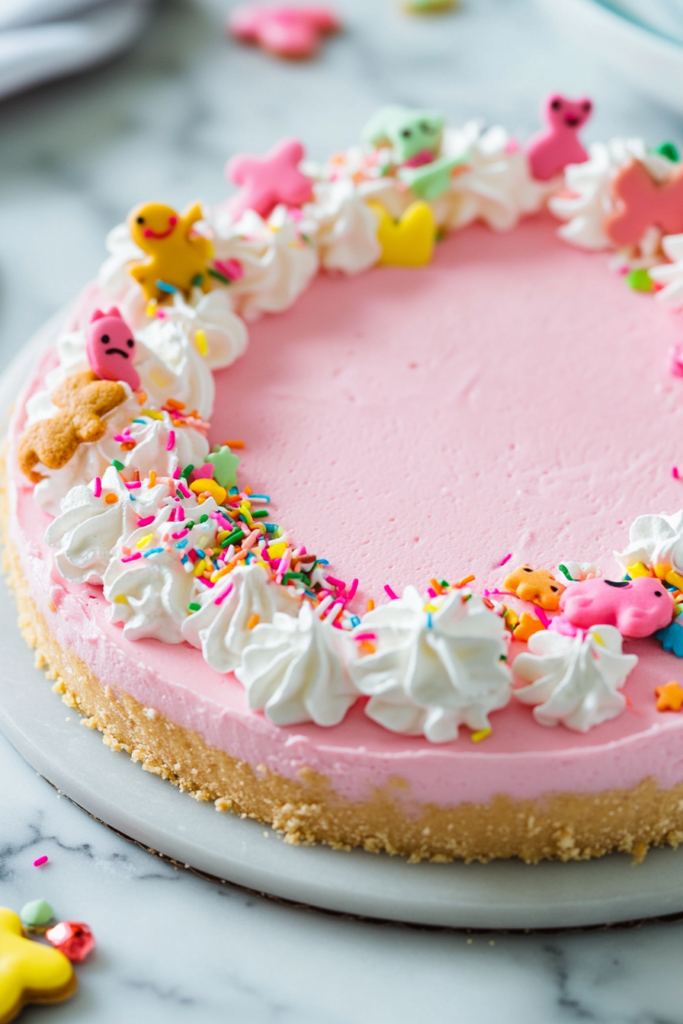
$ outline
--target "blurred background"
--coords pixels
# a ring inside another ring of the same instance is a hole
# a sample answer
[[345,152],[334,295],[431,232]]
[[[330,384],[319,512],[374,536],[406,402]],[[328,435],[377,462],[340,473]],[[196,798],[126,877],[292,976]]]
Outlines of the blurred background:
[[[228,194],[223,163],[237,151],[263,152],[284,135],[298,135],[315,158],[353,142],[373,110],[388,102],[440,108],[453,125],[474,117],[503,124],[522,140],[538,128],[540,101],[551,90],[592,97],[596,107],[585,140],[642,133],[649,145],[683,141],[683,5],[673,0],[465,0],[459,9],[428,17],[408,14],[396,0],[332,0],[344,27],[310,62],[287,62],[235,42],[224,31],[230,0],[0,0],[0,354],[6,360],[95,274],[105,255],[104,236],[139,201],[158,199],[180,207],[196,197],[212,203]],[[65,802],[0,738],[0,902],[18,907],[37,894],[33,856],[50,854],[49,898],[93,925],[99,952],[81,970],[81,994],[63,1007],[27,1010],[21,1021],[118,1021],[134,1012],[149,1021],[251,1024],[407,1024],[425,1018],[436,1024],[552,1024],[576,1020],[624,1024],[683,1023],[683,987],[679,979],[681,924],[565,936],[474,936],[363,923],[287,907],[177,871],[121,839]]]

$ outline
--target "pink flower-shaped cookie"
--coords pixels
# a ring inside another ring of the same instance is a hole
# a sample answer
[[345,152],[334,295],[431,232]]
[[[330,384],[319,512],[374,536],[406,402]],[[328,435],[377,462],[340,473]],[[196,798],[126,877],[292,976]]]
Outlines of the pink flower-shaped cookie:
[[324,36],[339,30],[341,26],[334,13],[325,8],[291,5],[266,7],[255,4],[245,4],[235,9],[228,20],[228,26],[233,35],[242,41],[256,44],[276,55],[292,59],[308,58],[316,53]]
[[643,638],[670,624],[674,613],[674,605],[671,595],[660,580],[652,577],[638,577],[628,581],[610,581],[602,579],[591,579],[572,585],[561,595],[560,606],[562,616],[574,626],[583,629],[602,624],[615,626],[625,637]]

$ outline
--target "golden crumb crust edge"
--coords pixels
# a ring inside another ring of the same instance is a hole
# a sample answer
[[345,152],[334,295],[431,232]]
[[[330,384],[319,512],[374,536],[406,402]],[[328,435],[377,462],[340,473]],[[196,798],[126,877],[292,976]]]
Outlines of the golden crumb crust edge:
[[362,802],[351,802],[335,792],[327,778],[309,769],[302,769],[296,782],[259,766],[253,767],[206,743],[196,732],[182,727],[140,703],[117,687],[117,693],[103,686],[82,659],[60,646],[31,596],[16,547],[6,541],[5,560],[8,581],[16,596],[21,634],[36,653],[36,663],[54,683],[52,689],[83,716],[81,723],[102,732],[104,742],[114,751],[124,750],[147,771],[157,774],[200,801],[213,801],[217,811],[231,811],[271,826],[290,843],[324,843],[336,848],[361,847],[369,852],[405,855],[412,861],[481,861],[517,857],[530,864],[543,860],[587,860],[614,851],[630,853],[640,862],[650,846],[683,843],[683,784],[663,790],[649,777],[630,790],[613,789],[595,793],[551,793],[535,800],[515,800],[501,793],[485,804],[465,803],[451,807],[411,802],[407,795],[407,783],[397,778]]

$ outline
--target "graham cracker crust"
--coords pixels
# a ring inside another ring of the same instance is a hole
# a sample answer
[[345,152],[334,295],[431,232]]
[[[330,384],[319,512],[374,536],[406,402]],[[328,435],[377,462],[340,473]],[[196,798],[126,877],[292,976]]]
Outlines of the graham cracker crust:
[[683,841],[683,783],[664,791],[649,777],[630,790],[614,789],[598,793],[550,793],[540,799],[516,801],[501,793],[485,804],[466,803],[447,808],[409,801],[406,782],[397,779],[361,803],[354,803],[337,794],[326,777],[304,768],[296,782],[271,772],[262,766],[252,767],[207,744],[196,732],[179,726],[151,708],[145,708],[119,686],[116,693],[102,685],[83,660],[60,646],[32,598],[16,549],[8,542],[4,553],[9,583],[16,595],[21,634],[36,653],[36,666],[45,670],[64,702],[84,716],[81,723],[102,733],[104,743],[116,751],[124,750],[146,770],[162,777],[196,799],[213,802],[218,811],[230,811],[272,826],[289,843],[324,843],[343,850],[359,846],[368,851],[442,862],[458,859],[485,862],[499,858],[518,857],[530,864],[543,860],[585,860],[614,851],[630,853],[640,862],[650,846],[667,844],[675,847]]

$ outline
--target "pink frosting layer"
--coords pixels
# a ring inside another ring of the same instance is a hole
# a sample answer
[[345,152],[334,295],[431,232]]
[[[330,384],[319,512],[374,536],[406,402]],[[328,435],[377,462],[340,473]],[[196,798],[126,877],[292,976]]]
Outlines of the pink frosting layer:
[[[551,223],[539,217],[505,236],[471,228],[438,246],[432,266],[423,270],[378,269],[351,280],[322,275],[291,310],[252,326],[250,351],[238,364],[220,373],[212,439],[245,438],[242,481],[275,497],[276,520],[315,553],[330,558],[337,576],[361,578],[361,594],[382,598],[382,585],[425,584],[434,573],[454,580],[473,571],[481,587],[501,583],[500,559],[512,551],[509,567],[526,562],[552,567],[564,559],[595,560],[616,579],[612,550],[626,545],[628,526],[637,514],[679,509],[683,491],[671,475],[683,426],[680,383],[669,376],[667,350],[680,334],[680,325],[648,296],[631,293],[600,256],[578,252],[553,239]],[[549,791],[588,792],[635,785],[648,775],[668,787],[683,780],[683,715],[657,713],[652,689],[680,674],[678,661],[652,640],[625,644],[641,660],[624,687],[632,706],[618,718],[584,734],[536,725],[529,708],[514,702],[492,717],[493,736],[474,746],[466,729],[457,741],[442,746],[389,733],[365,718],[360,703],[332,730],[309,725],[283,729],[248,711],[241,684],[210,669],[195,649],[149,641],[130,643],[108,621],[99,588],[68,585],[58,576],[42,539],[47,517],[34,506],[29,488],[21,482],[11,489],[12,528],[34,596],[60,642],[82,657],[105,685],[122,689],[236,757],[294,779],[303,766],[327,775],[338,792],[357,801],[397,776],[410,784],[399,798],[448,805],[468,800],[483,801],[500,792],[527,799]],[[22,427],[22,402],[15,422]]]

